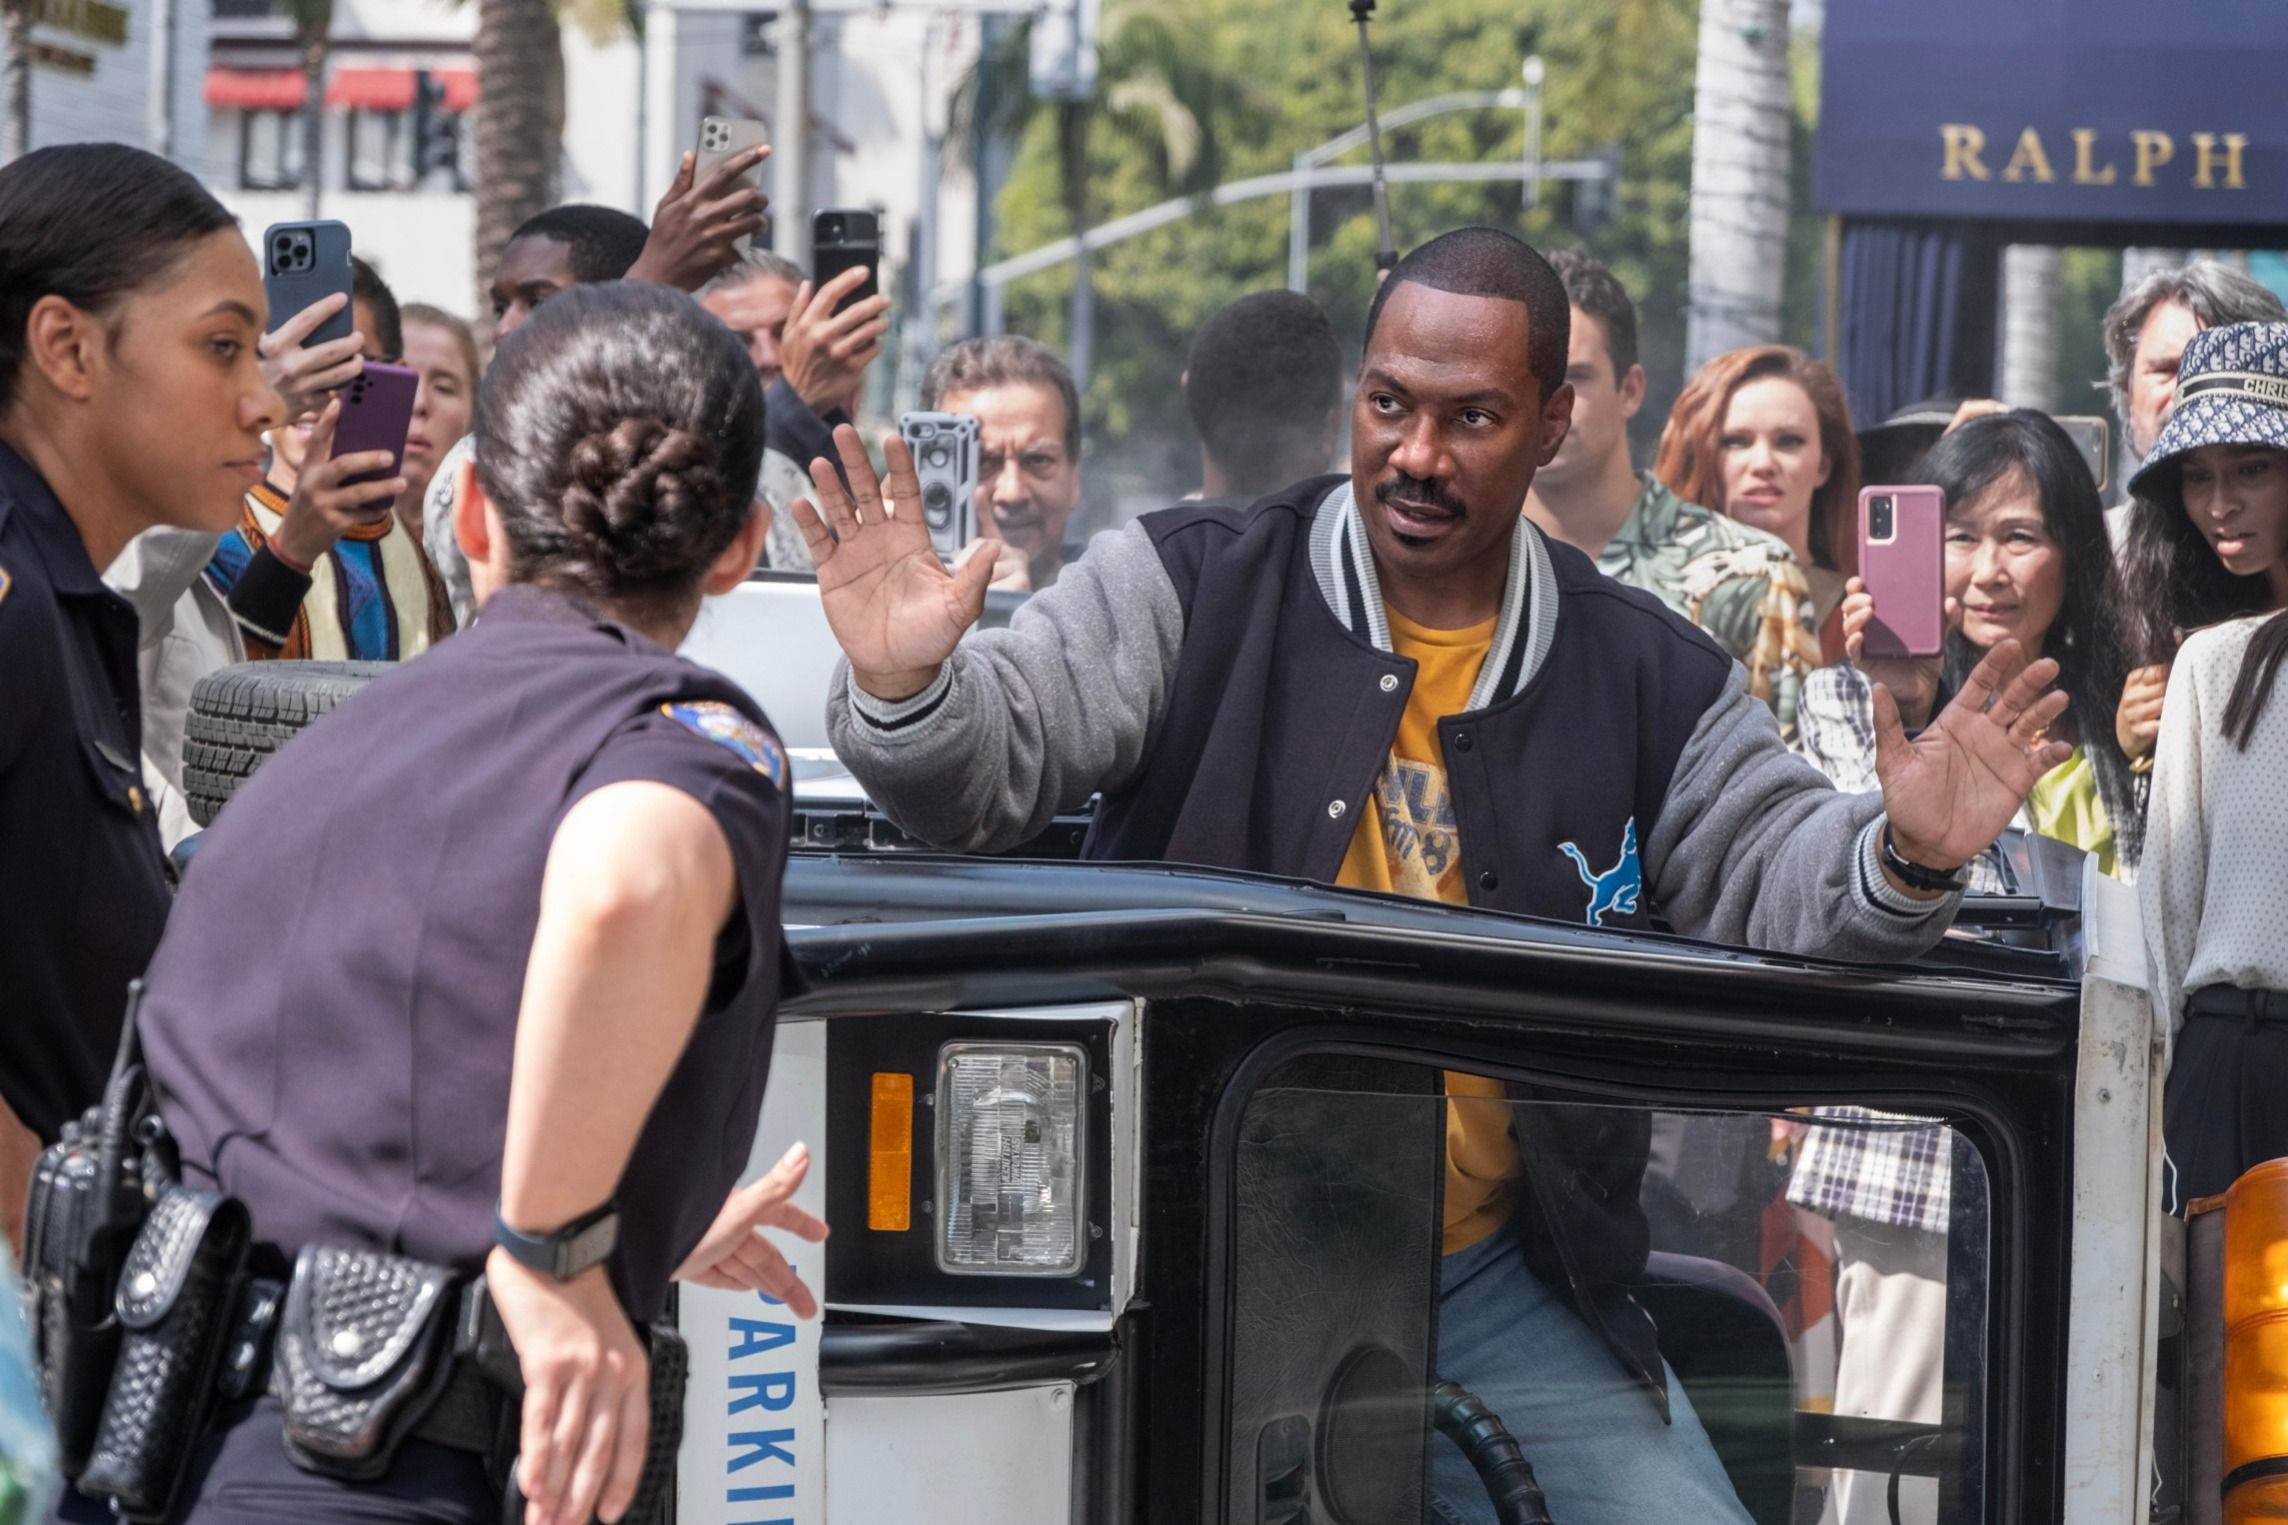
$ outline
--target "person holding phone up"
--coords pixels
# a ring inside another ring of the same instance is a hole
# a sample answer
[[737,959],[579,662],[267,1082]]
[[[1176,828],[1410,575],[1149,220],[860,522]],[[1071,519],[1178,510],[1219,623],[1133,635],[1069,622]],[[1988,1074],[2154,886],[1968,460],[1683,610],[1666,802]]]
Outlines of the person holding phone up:
[[138,757],[142,748],[135,609],[97,576],[138,534],[161,525],[209,535],[227,528],[261,467],[261,434],[283,422],[286,409],[256,362],[265,302],[255,260],[229,213],[187,173],[143,151],[116,145],[84,144],[35,150],[0,170],[0,674],[0,961],[9,987],[0,1028],[0,1226],[17,1236],[32,1154],[99,1097],[116,1045],[129,981],[144,970],[169,911],[168,875]]
[[[2109,874],[2135,855],[2139,833],[2128,762],[2103,720],[2127,666],[2106,595],[2111,553],[2097,486],[2071,438],[2044,414],[2027,410],[1972,414],[1965,410],[1908,478],[1937,488],[1944,503],[1942,582],[1932,591],[1940,606],[1899,623],[1943,625],[1942,651],[1931,656],[1881,657],[1867,653],[1879,603],[1861,576],[1850,579],[1840,612],[1849,662],[1815,670],[1803,685],[1797,748],[1845,791],[1880,788],[1873,684],[1887,688],[1910,732],[1926,727],[1994,646],[2013,639],[2028,655],[2055,660],[2067,706],[2048,734],[2073,750],[2032,785],[2015,824],[2090,852]],[[1943,1130],[1861,1108],[1818,1108],[1834,1126],[1808,1125],[1790,1175],[1787,1199],[1833,1223],[1843,1331],[1836,1376],[1835,1411],[1846,1416],[1926,1423],[1939,1419],[1943,1400],[1947,1236],[1952,1208],[1951,1142]],[[1836,1484],[1840,1525],[1928,1525],[1938,1517],[1936,1484],[1907,1479],[1894,1513],[1882,1477],[1843,1473]],[[2001,888],[1989,852],[1969,865],[1974,887]]]
[[[336,451],[335,440],[369,362],[393,365],[403,350],[402,319],[394,296],[369,265],[352,258],[353,337],[361,340],[356,364],[328,368],[327,375],[340,377],[331,393],[304,398],[308,411],[272,434],[270,472],[249,493],[238,525],[222,538],[206,568],[207,581],[226,598],[251,659],[396,660],[417,655],[456,628],[446,588],[393,508],[407,486],[390,449]],[[297,344],[322,317],[320,307],[338,311],[338,295],[314,306],[274,336],[273,353]],[[410,416],[380,419],[388,437],[402,446]]]
[[[2097,855],[2102,870],[2116,874],[2138,857],[2139,819],[2129,762],[2106,720],[2128,669],[2121,636],[2105,594],[2112,560],[2098,490],[2070,437],[2043,413],[2020,410],[1975,418],[1951,430],[1928,452],[1914,478],[1939,488],[1944,500],[1944,652],[1927,657],[1876,657],[1865,654],[1866,632],[1880,613],[1862,578],[1851,578],[1841,609],[1848,661],[1817,670],[1804,683],[1798,750],[1845,792],[1863,792],[1878,787],[1872,683],[1888,687],[1910,732],[1927,725],[1993,645],[2014,638],[2029,655],[2055,658],[2068,707],[2051,734],[2073,747],[2066,760],[2033,784],[2018,825]],[[1974,882],[1994,883],[1992,864],[1973,865]]]

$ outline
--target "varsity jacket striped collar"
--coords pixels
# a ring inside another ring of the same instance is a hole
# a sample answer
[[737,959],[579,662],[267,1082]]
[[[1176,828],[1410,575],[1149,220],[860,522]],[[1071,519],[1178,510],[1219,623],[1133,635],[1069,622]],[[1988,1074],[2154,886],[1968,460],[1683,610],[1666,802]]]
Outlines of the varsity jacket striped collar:
[[[1499,622],[1467,707],[1470,712],[1485,709],[1522,691],[1539,672],[1553,642],[1558,616],[1558,591],[1549,553],[1540,531],[1520,513],[1512,545]],[[1319,587],[1334,615],[1355,635],[1387,653],[1393,649],[1383,599],[1352,483],[1346,478],[1322,501],[1311,526],[1311,559]]]

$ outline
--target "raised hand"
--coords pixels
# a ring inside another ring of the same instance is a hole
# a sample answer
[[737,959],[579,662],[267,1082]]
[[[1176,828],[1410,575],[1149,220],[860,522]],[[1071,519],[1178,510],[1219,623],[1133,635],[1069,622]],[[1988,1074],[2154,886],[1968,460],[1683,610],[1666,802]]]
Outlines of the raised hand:
[[722,1290],[763,1292],[780,1302],[802,1319],[817,1316],[817,1299],[777,1248],[761,1235],[762,1228],[776,1228],[812,1243],[822,1242],[828,1235],[827,1224],[791,1201],[806,1175],[811,1160],[806,1145],[797,1143],[758,1181],[733,1191],[703,1238],[676,1273],[677,1280]]
[[2005,640],[1991,648],[1935,722],[1910,742],[1896,701],[1886,686],[1877,684],[1874,696],[1878,776],[1897,851],[1910,862],[1948,872],[1970,861],[2007,827],[2040,777],[2071,754],[2071,744],[2049,739],[2049,731],[2067,708],[2067,695],[2052,689],[2059,665],[2047,657],[2028,665],[2016,640]]
[[696,157],[687,151],[669,188],[656,207],[647,240],[627,278],[694,291],[742,257],[735,241],[757,235],[764,226],[767,197],[744,177],[768,158],[770,147],[761,144],[726,158],[696,181]]
[[362,373],[364,337],[356,332],[306,349],[303,342],[315,328],[342,310],[350,298],[336,291],[309,306],[258,340],[258,363],[263,375],[285,403],[285,416],[291,420],[318,409],[327,394],[349,383]]
[[297,566],[310,567],[346,534],[384,522],[407,485],[402,475],[354,483],[346,479],[391,469],[393,457],[388,451],[369,451],[334,457],[332,445],[342,406],[338,397],[328,402],[312,428],[303,467],[278,529],[270,538],[274,548]]
[[896,702],[926,690],[981,612],[997,551],[980,551],[953,572],[940,560],[923,522],[920,489],[909,450],[896,436],[884,444],[890,470],[888,499],[854,428],[841,424],[832,433],[849,491],[823,456],[810,464],[816,499],[797,499],[790,507],[815,565],[824,610],[862,691],[880,700]]
[[861,266],[847,269],[820,287],[807,280],[800,284],[791,302],[781,344],[783,371],[787,383],[812,411],[823,414],[849,403],[858,395],[866,369],[879,354],[889,327],[889,298],[881,293],[837,310],[839,304],[867,280],[869,271]]
[[[1846,597],[1841,605],[1846,657],[1872,681],[1886,686],[1899,703],[1905,724],[1918,729],[1927,723],[1941,682],[1943,657],[1865,657],[1864,650],[1865,633],[1877,614],[1874,598],[1862,579],[1854,577],[1846,581]],[[1960,601],[1950,597],[1944,603],[1946,628],[1952,630],[1960,623]]]

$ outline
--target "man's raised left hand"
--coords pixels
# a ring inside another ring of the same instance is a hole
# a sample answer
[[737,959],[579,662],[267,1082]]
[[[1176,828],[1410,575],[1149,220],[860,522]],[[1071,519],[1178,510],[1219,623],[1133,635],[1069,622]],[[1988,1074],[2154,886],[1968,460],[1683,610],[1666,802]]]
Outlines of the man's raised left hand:
[[1887,687],[1877,683],[1874,693],[1878,777],[1897,852],[1911,863],[1939,871],[1956,870],[1994,842],[2019,811],[2036,780],[2071,754],[2071,744],[2050,738],[2050,729],[2067,709],[2067,695],[2052,688],[2059,665],[2047,657],[2027,665],[2018,642],[2006,639],[1989,650],[1936,721],[1910,741],[1897,704]]

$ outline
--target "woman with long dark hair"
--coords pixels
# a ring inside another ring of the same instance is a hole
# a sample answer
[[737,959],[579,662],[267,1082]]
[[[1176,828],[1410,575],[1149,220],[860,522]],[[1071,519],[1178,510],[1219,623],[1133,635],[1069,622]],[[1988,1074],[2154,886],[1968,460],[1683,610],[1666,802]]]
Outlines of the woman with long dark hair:
[[2118,592],[2138,662],[2167,666],[2167,690],[2154,766],[2139,887],[2156,1013],[2175,1033],[2164,1110],[2171,1208],[2223,1191],[2253,1164],[2288,1153],[2288,1110],[2279,1105],[2288,1074],[2288,712],[2274,694],[2288,653],[2288,324],[2238,324],[2200,332],[2183,350],[2175,409],[2131,487],[2133,505]]
[[[809,1317],[816,1303],[758,1228],[822,1237],[825,1228],[791,1204],[803,1156],[736,1192],[758,1118],[783,970],[779,898],[789,832],[787,759],[754,701],[728,680],[673,655],[709,592],[728,591],[754,566],[763,530],[750,505],[762,446],[762,391],[742,346],[686,295],[615,282],[565,292],[502,343],[478,398],[482,498],[464,501],[456,527],[480,600],[472,627],[375,681],[264,764],[210,827],[150,973],[141,1022],[149,1075],[182,1178],[153,1214],[239,1204],[251,1225],[253,1273],[282,1282],[263,1370],[227,1388],[171,1518],[218,1525],[267,1521],[494,1522],[514,1468],[536,1525],[619,1520],[635,1496],[649,1442],[646,1325],[661,1319],[672,1279],[767,1292]],[[390,1421],[343,1425],[341,1407],[384,1381],[351,1362],[428,1349],[441,1364]],[[521,1391],[437,1331],[487,1301],[506,1330]],[[72,1518],[103,1519],[103,1505],[81,1496]]]
[[2071,439],[2045,414],[2022,410],[1972,419],[1944,436],[1927,453],[1910,480],[1938,487],[1946,500],[1945,569],[1949,630],[1941,657],[1889,662],[1863,658],[1859,649],[1875,606],[1856,581],[1842,609],[1852,661],[1819,670],[1805,682],[1800,741],[1802,753],[1847,792],[1876,788],[1871,678],[1890,687],[1910,731],[1927,723],[1996,641],[2015,637],[2032,657],[2054,657],[2069,705],[2057,731],[2076,751],[2035,785],[2024,814],[2026,827],[2093,853],[2108,873],[2137,858],[2139,824],[2130,769],[2107,719],[2128,670],[2107,586],[2112,560],[2097,486]]
[[115,1048],[128,986],[156,948],[170,902],[165,861],[141,773],[136,614],[98,575],[139,532],[161,525],[214,533],[233,522],[241,495],[261,476],[263,431],[282,422],[283,406],[256,361],[265,307],[259,270],[231,215],[189,174],[145,152],[116,145],[83,144],[35,151],[0,169],[0,675],[0,961],[8,986],[0,1020],[0,1228],[18,1229],[31,1151],[98,1098]]

